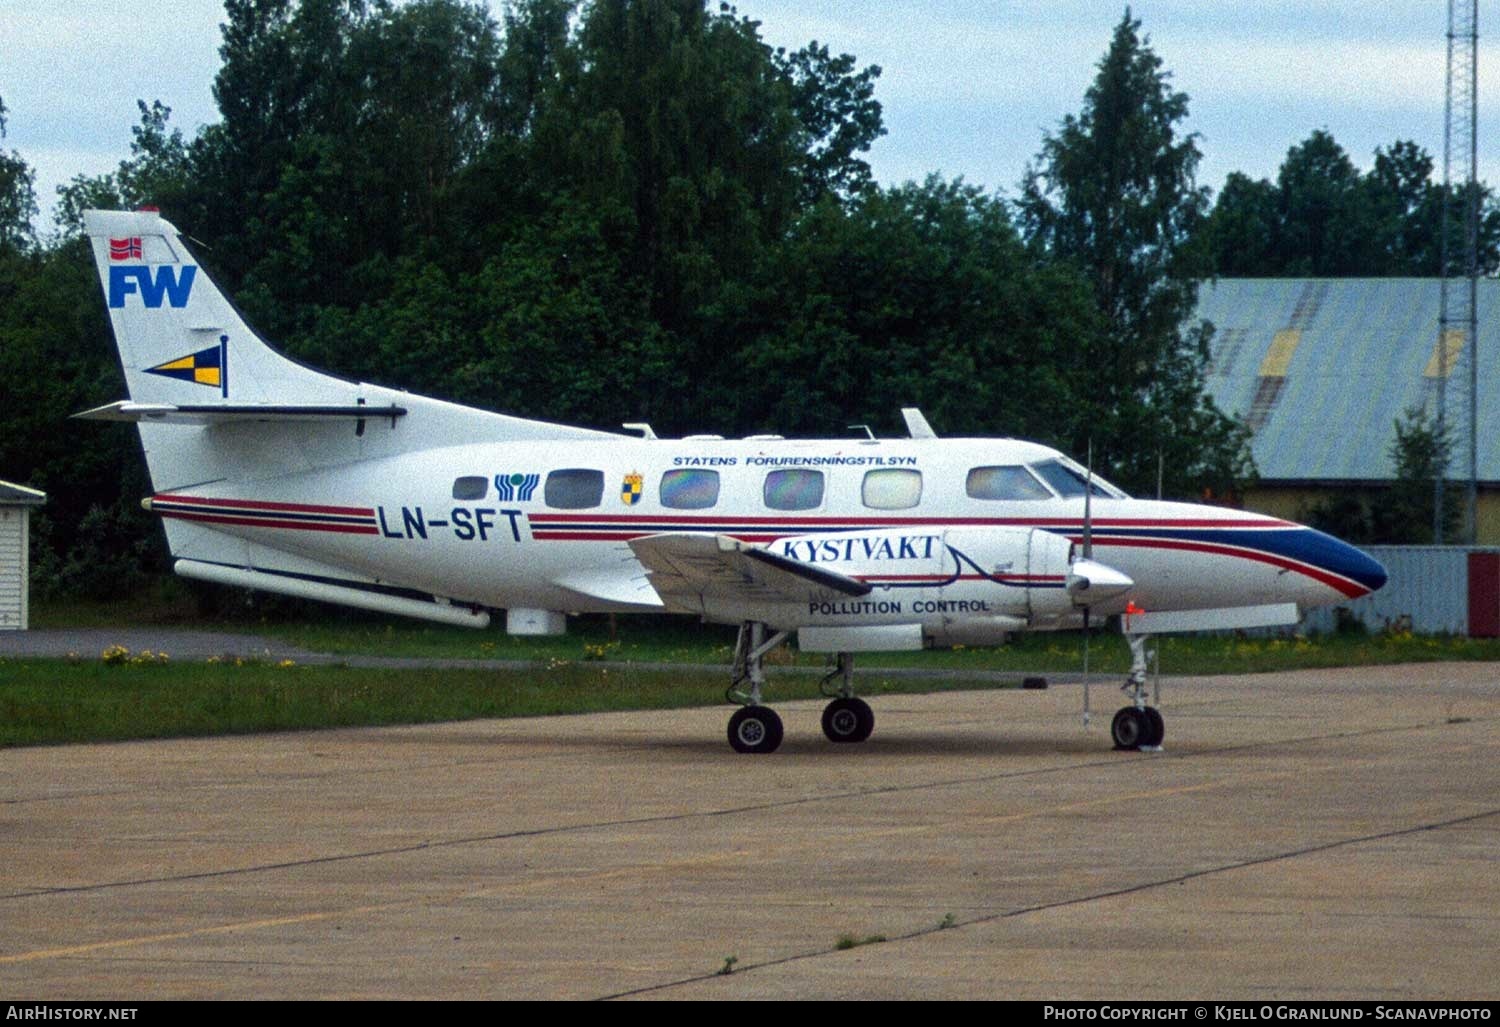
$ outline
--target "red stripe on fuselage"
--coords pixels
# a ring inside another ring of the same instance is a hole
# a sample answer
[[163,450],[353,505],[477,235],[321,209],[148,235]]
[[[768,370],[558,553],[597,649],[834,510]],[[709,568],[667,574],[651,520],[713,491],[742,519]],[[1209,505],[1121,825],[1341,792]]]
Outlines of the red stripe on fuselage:
[[[720,525],[767,527],[794,526],[846,527],[851,529],[923,526],[1001,526],[1081,529],[1081,517],[1042,518],[931,517],[927,518],[859,517],[780,517],[758,516],[734,517],[697,515],[563,514],[527,514],[531,524],[560,528],[573,524],[604,524],[648,530],[655,526],[689,524],[709,528]],[[1136,518],[1097,518],[1092,521],[1093,527],[1144,528],[1257,529],[1283,528],[1300,529],[1302,525],[1273,518],[1224,520],[1208,520]]]
[[[1369,594],[1369,589],[1362,585],[1313,565],[1293,560],[1260,550],[1209,543],[1157,538],[1126,538],[1114,537],[1102,539],[1096,537],[1093,541],[1095,546],[1103,547],[1156,548],[1198,552],[1240,558],[1268,564],[1301,573],[1335,589],[1350,598],[1357,598]],[[1081,543],[1081,538],[1072,540]]]
[[221,499],[163,494],[152,497],[155,501],[258,511],[297,513],[310,513],[336,515],[374,517],[374,508],[363,508],[321,505],[298,504],[253,500]]
[[240,517],[175,511],[158,511],[163,518],[172,518],[200,522],[242,526],[370,535],[376,535],[380,533],[374,525],[321,523],[302,521],[282,521],[267,517],[244,516]]

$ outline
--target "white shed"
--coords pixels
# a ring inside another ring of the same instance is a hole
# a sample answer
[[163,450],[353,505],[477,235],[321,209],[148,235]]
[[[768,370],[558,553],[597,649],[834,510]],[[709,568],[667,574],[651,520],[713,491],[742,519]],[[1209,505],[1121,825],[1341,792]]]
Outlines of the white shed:
[[29,521],[31,508],[45,504],[46,496],[42,492],[0,480],[0,630],[25,630],[28,626],[28,567]]

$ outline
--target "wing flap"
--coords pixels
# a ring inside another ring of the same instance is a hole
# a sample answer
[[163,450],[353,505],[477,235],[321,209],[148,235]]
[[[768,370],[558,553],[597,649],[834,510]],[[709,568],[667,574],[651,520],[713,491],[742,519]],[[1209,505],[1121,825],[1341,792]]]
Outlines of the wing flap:
[[633,540],[628,544],[650,576],[651,585],[659,595],[678,599],[707,597],[749,603],[803,602],[827,596],[830,592],[859,597],[871,592],[871,586],[857,579],[764,550],[727,536],[668,533]]

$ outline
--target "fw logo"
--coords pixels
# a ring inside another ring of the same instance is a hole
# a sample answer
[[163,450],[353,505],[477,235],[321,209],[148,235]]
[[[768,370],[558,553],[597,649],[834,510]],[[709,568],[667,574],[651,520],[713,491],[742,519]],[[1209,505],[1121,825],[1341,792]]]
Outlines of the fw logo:
[[195,266],[183,266],[179,275],[175,268],[168,265],[158,266],[154,278],[149,267],[142,265],[110,266],[109,273],[108,304],[110,308],[123,308],[128,294],[138,294],[147,308],[160,308],[164,297],[172,308],[186,307],[197,270]]

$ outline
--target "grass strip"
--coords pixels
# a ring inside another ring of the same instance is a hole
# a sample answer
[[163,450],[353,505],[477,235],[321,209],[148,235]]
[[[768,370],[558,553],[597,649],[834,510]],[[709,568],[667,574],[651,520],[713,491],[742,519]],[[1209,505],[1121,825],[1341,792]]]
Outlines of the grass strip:
[[[107,664],[101,661],[0,660],[0,747],[450,721],[477,718],[535,716],[712,705],[721,701],[727,678],[722,674],[691,670],[655,671],[572,663],[517,670],[387,669],[245,663],[181,663]],[[939,682],[890,680],[874,672],[861,676],[861,693],[871,695],[1005,686],[955,678]],[[778,680],[775,696],[778,701],[817,696],[817,679],[799,674]]]

